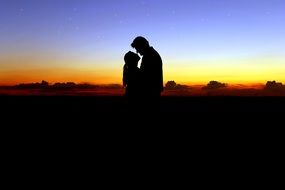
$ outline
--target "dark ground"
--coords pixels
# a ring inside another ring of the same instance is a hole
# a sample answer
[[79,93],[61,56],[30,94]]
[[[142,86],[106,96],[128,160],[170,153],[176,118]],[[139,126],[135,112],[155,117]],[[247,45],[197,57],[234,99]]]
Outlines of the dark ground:
[[223,172],[225,177],[232,178],[227,174],[240,172],[251,180],[251,170],[263,176],[274,173],[271,169],[280,167],[282,156],[284,140],[284,116],[285,98],[277,97],[162,97],[160,104],[144,102],[131,107],[123,97],[120,97],[30,96],[1,96],[0,100],[1,110],[1,126],[2,154],[9,168],[22,169],[24,175],[33,168],[34,173],[50,171],[54,175],[62,175],[55,172],[61,168],[66,173],[71,173],[77,169],[91,169],[92,173],[102,166],[102,171],[107,172],[117,170],[116,176],[120,176],[127,166],[132,168],[136,171],[144,171],[148,173],[156,168],[162,173],[176,175],[172,170],[183,170],[198,175],[207,173],[212,177],[217,176],[217,172]]
[[151,103],[147,102],[130,104],[122,97],[118,96],[114,97],[54,96],[0,96],[1,114],[1,129],[3,135],[13,139],[21,139],[21,143],[33,138],[32,143],[42,141],[46,143],[61,142],[68,143],[68,146],[72,142],[88,144],[93,145],[95,141],[102,146],[112,142],[114,146],[118,143],[124,142],[128,145],[132,145],[135,142],[144,143],[155,142],[164,144],[171,143],[188,144],[199,146],[203,144],[210,146],[219,144],[223,146],[230,146],[250,142],[254,144],[280,144],[284,137],[285,116],[284,118],[285,97],[166,97],[162,97],[159,103]]
[[1,116],[4,120],[8,120],[8,125],[14,122],[27,123],[39,125],[43,125],[48,123],[57,124],[64,126],[71,124],[77,124],[82,127],[112,124],[113,127],[126,126],[136,127],[142,125],[149,128],[152,123],[157,123],[156,127],[166,127],[166,125],[173,124],[172,128],[179,128],[183,126],[199,126],[203,124],[207,126],[226,126],[251,124],[252,126],[256,124],[269,124],[273,127],[278,123],[283,124],[285,120],[283,116],[285,105],[285,97],[162,97],[160,102],[137,102],[130,104],[124,97],[116,96],[114,97],[76,96],[0,96]]

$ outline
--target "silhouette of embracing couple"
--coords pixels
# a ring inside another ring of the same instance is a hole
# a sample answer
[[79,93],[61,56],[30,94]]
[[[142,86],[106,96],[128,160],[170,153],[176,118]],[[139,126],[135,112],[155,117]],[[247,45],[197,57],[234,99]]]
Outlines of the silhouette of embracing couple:
[[[135,100],[155,100],[159,98],[163,89],[163,71],[162,67],[163,65],[162,60],[158,52],[154,48],[150,46],[148,41],[143,37],[139,36],[134,39],[131,46],[136,49],[136,53],[130,51],[125,54],[124,59],[125,63],[123,69],[123,84],[125,88],[125,94],[128,99]],[[140,57],[137,53],[139,53],[142,57],[141,64],[139,68],[138,65]]]

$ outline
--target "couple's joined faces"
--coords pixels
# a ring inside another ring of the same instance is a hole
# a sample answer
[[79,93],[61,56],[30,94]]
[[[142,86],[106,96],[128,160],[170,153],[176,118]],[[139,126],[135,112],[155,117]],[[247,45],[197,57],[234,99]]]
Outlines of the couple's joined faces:
[[143,49],[139,47],[134,48],[137,50],[135,51],[141,55],[143,55]]

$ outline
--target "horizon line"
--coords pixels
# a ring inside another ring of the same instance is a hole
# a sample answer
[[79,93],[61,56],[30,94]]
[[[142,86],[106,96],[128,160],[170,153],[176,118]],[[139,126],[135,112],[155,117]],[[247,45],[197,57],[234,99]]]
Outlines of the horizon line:
[[[169,80],[165,82],[164,81],[164,86],[165,86],[167,82],[172,81],[176,82],[177,85],[196,86],[205,86],[210,83],[208,82],[215,81],[225,84],[228,86],[256,86],[265,86],[267,82],[271,82],[275,81],[277,83],[283,83],[282,81],[274,80],[269,80],[265,82],[245,82],[247,83],[239,82],[240,83],[236,82],[231,83],[215,80],[211,80],[207,82],[203,83],[205,82],[197,83],[199,82],[177,82],[174,80]],[[99,86],[110,85],[118,85],[123,86],[122,83],[115,82],[111,83],[104,83],[86,82],[79,82],[67,81],[61,82],[63,81],[54,82],[50,82],[45,80],[41,80],[41,81],[30,82],[26,82],[12,83],[11,84],[7,83],[6,84],[4,83],[0,84],[1,87],[6,87],[15,86],[23,84],[25,85],[28,84],[41,84],[43,81],[48,83],[48,85],[62,84],[73,83],[76,85],[83,85],[81,84],[90,85],[95,85]]]

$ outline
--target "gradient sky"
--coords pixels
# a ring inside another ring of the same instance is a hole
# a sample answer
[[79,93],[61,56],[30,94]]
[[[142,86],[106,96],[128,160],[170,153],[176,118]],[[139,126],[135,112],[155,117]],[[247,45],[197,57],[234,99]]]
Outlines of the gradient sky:
[[128,0],[0,0],[0,84],[13,84],[21,82],[34,82],[45,80],[52,82],[62,82],[66,81],[100,83],[121,83],[123,61],[123,57],[126,52],[132,50],[130,44],[135,37],[139,35],[145,36],[153,47],[161,54],[164,64],[164,81],[173,80],[180,83],[206,83],[211,80],[217,80],[228,83],[264,83],[268,80],[275,80],[285,83],[285,0],[144,0],[140,1]]

